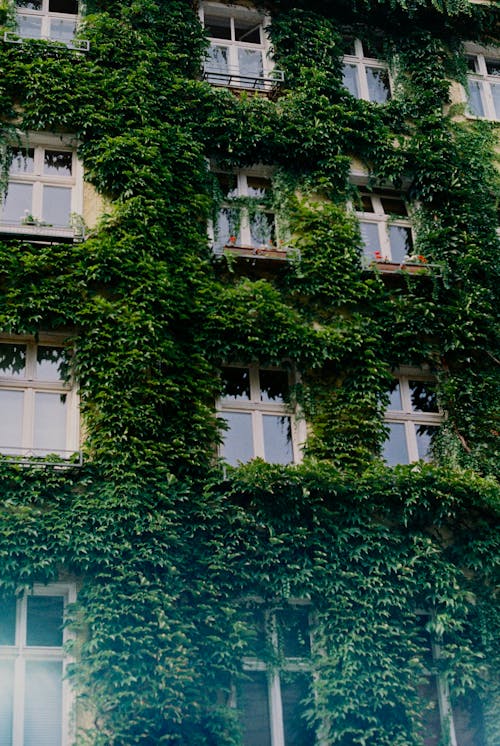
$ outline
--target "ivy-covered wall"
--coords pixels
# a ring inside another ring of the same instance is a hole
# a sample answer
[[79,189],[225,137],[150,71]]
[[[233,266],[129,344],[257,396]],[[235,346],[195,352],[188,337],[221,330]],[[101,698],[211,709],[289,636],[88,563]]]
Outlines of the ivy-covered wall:
[[[56,470],[1,464],[0,541],[1,590],[5,593],[70,572],[82,581],[72,616],[78,631],[73,672],[80,709],[93,713],[81,740],[94,744],[237,745],[240,737],[236,713],[229,705],[231,683],[238,679],[250,635],[246,599],[258,596],[271,605],[290,597],[309,598],[316,612],[312,666],[317,673],[308,709],[326,744],[421,745],[422,704],[415,685],[428,663],[417,610],[432,611],[431,633],[442,645],[441,665],[453,699],[478,697],[484,709],[484,744],[498,743],[498,603],[496,595],[500,386],[497,125],[463,117],[463,106],[449,101],[450,81],[465,81],[464,41],[498,41],[498,7],[459,0],[359,0],[355,2],[275,2],[268,6],[276,62],[286,79],[276,99],[230,92],[199,79],[206,40],[194,6],[183,0],[88,1],[80,35],[91,42],[88,54],[74,54],[47,41],[0,45],[0,125],[4,166],[16,130],[76,135],[87,181],[105,198],[109,211],[84,243],[42,246],[14,240],[0,242],[0,331],[14,335],[64,330],[71,342],[85,428],[84,468]],[[253,362],[301,370],[297,395],[311,432],[302,466],[281,467],[255,462],[224,475],[214,458],[218,432],[214,410],[222,362]],[[274,168],[275,197],[301,257],[285,271],[255,275],[213,259],[206,228],[217,207],[217,190],[206,162],[228,169],[266,163]],[[405,274],[393,284],[362,267],[359,229],[345,202],[357,197],[347,178],[353,157],[364,164],[378,184],[404,185],[416,205],[417,250],[440,270],[425,276]],[[437,373],[439,403],[446,412],[433,465],[387,468],[378,457],[385,432],[382,419],[391,368],[427,364]],[[395,82],[393,98],[382,107],[351,97],[341,84],[345,34],[370,40],[380,33]],[[1,23],[12,24],[12,6],[0,2]]]

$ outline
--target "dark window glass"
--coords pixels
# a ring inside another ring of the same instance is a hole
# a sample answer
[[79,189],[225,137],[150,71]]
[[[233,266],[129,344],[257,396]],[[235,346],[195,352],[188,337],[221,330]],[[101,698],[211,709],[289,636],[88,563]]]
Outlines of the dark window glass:
[[15,597],[9,597],[0,600],[0,645],[15,645],[16,610],[16,601]]
[[471,56],[471,55],[466,57],[468,70],[475,73],[478,72],[478,66],[477,57],[475,56]]
[[288,391],[288,374],[284,371],[265,370],[260,370],[260,395],[261,401],[270,402],[277,402],[282,403],[285,401]]
[[72,170],[72,153],[65,151],[45,150],[44,155],[44,174],[49,174],[61,176],[71,176]]
[[223,386],[223,390],[222,397],[237,400],[250,400],[250,384],[249,371],[247,368],[229,367],[223,367],[221,375]]
[[26,642],[27,646],[41,646],[45,647],[49,646],[60,647],[63,641],[63,633],[62,626],[63,622],[64,600],[63,596],[28,596],[27,601],[27,619]]
[[208,36],[214,38],[231,40],[231,33],[230,18],[223,18],[207,15],[206,13],[204,23]]
[[18,378],[25,378],[26,360],[26,345],[6,344],[0,344],[0,376],[6,376]]
[[255,18],[250,21],[244,21],[236,19],[235,22],[235,40],[247,43],[261,44],[261,24],[255,22]]
[[351,37],[346,36],[345,38],[344,36],[343,42],[344,54],[354,56],[356,52],[355,51],[355,39]]
[[457,746],[487,746],[481,702],[475,692],[471,692],[453,700],[452,705],[454,723],[457,742]]
[[401,198],[395,197],[381,197],[381,202],[383,209],[386,214],[392,214],[404,216],[408,215],[406,206],[404,202]]
[[243,738],[242,737],[243,746],[271,746],[269,702],[268,697],[268,684],[266,672],[255,672],[245,672],[245,679],[240,683],[238,691],[238,706]]
[[276,611],[276,620],[278,631],[278,637],[280,649],[283,655],[288,658],[302,658],[307,657],[310,653],[309,618],[309,609],[306,607],[290,607]]
[[225,198],[230,199],[234,198],[238,196],[237,179],[236,174],[217,174],[217,178],[222,193]]
[[247,184],[248,196],[256,198],[259,198],[263,200],[269,195],[271,184],[268,179],[256,177],[248,176],[247,179]]
[[49,12],[69,14],[77,15],[78,11],[78,0],[49,0]]
[[438,412],[437,398],[435,388],[431,382],[416,381],[410,380],[409,384],[411,395],[412,411],[425,413],[432,412]]
[[371,196],[365,194],[361,194],[361,207],[363,212],[372,213],[374,212],[373,204],[372,201]]
[[487,74],[495,76],[500,76],[500,60],[493,60],[489,59],[491,60],[485,60],[487,70]]
[[308,724],[304,716],[305,707],[304,702],[309,692],[309,678],[307,674],[294,672],[281,672],[280,677],[284,732],[286,746],[312,746],[316,743],[314,732]]
[[363,50],[364,56],[373,59],[383,59],[384,57],[383,42],[382,38],[375,37],[369,40],[362,40]]
[[32,0],[30,2],[23,0],[16,0],[16,6],[19,8],[29,10],[42,10],[42,0]]

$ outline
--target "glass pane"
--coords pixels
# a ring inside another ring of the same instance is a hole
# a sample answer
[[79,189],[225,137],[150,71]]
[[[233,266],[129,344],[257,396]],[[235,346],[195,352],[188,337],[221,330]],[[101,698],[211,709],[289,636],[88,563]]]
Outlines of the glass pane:
[[71,188],[67,187],[63,187],[43,186],[43,200],[42,215],[43,221],[50,225],[62,227],[68,227],[70,223],[71,205]]
[[247,43],[261,44],[261,26],[260,22],[256,22],[257,19],[245,20],[235,19],[235,40]]
[[50,40],[57,41],[64,43],[70,43],[74,38],[76,31],[76,23],[75,21],[56,18],[52,18],[50,21]]
[[438,429],[438,426],[426,425],[415,425],[416,439],[417,442],[418,458],[427,461],[432,460],[432,444],[433,438]]
[[61,746],[62,740],[62,661],[28,661],[26,663],[26,682],[24,712],[24,739],[23,746]]
[[277,371],[262,369],[259,374],[260,376],[260,400],[266,402],[274,402],[283,403],[288,393],[288,374],[284,371],[279,370]]
[[32,210],[32,196],[33,186],[30,184],[19,184],[10,182],[8,186],[8,191],[3,204],[2,213],[2,223],[9,224],[19,224],[30,221]]
[[7,645],[11,646],[15,644],[16,609],[16,598],[12,596],[0,600],[0,645]]
[[26,345],[6,344],[1,343],[0,346],[0,376],[4,377],[5,376],[16,378],[25,378],[26,356]]
[[371,196],[365,194],[361,194],[361,211],[368,213],[374,213],[375,212]]
[[471,113],[476,116],[483,117],[485,113],[481,95],[481,84],[477,81],[468,79],[468,108]]
[[239,230],[240,226],[240,209],[224,207],[219,210],[214,239],[214,248],[221,249],[229,245],[241,246],[241,239]]
[[0,746],[12,746],[13,701],[14,681],[14,660],[0,660]]
[[373,59],[384,59],[383,39],[381,38],[373,38],[369,40],[364,39],[362,43],[363,49],[363,53],[365,57]]
[[53,347],[38,345],[37,351],[36,376],[37,380],[52,381],[59,381],[64,380],[67,367],[67,362],[64,350],[60,347]]
[[220,173],[216,175],[222,195],[228,199],[232,199],[239,196],[238,195],[237,176],[234,174],[224,174]]
[[392,261],[400,263],[404,261],[405,257],[411,255],[412,251],[412,238],[411,229],[407,227],[391,225],[388,227]]
[[64,451],[66,447],[66,395],[58,393],[44,393],[36,392],[35,397],[35,405],[33,439],[33,446],[36,455],[44,456],[48,453]]
[[458,746],[487,746],[484,720],[482,708],[478,695],[474,692],[470,692],[453,700],[452,705],[454,722]]
[[395,197],[380,197],[382,207],[385,213],[389,214],[405,216],[408,214],[407,209],[405,203],[401,198]]
[[221,377],[223,384],[223,390],[222,397],[234,400],[250,400],[250,382],[249,369],[236,367],[223,367],[221,373]]
[[309,608],[305,606],[303,607],[291,607],[277,610],[276,615],[280,651],[286,658],[302,658],[307,657],[310,653],[309,614]]
[[273,246],[276,244],[275,223],[274,214],[267,212],[258,210],[253,213],[250,218],[250,228],[251,246],[256,248],[264,246]]
[[422,731],[423,742],[424,746],[438,746],[442,744],[441,735],[441,720],[438,701],[438,694],[436,676],[429,676],[427,681],[418,685],[418,692],[420,697],[427,706],[427,708],[423,716]]
[[390,97],[389,77],[387,70],[379,68],[366,67],[366,72],[369,96],[369,101],[377,103],[385,103]]
[[472,55],[468,55],[466,59],[467,65],[468,70],[475,73],[479,72],[479,65],[477,57]]
[[293,462],[292,432],[291,427],[291,418],[287,416],[263,415],[263,425],[264,447],[265,460],[271,463],[288,464]]
[[209,82],[218,82],[222,84],[228,85],[230,81],[229,74],[229,49],[225,47],[211,45],[207,51],[207,57],[205,63],[205,72],[214,74],[211,80],[210,75],[206,76]]
[[29,10],[42,10],[43,0],[16,0],[16,7]]
[[378,225],[377,223],[371,223],[363,221],[360,221],[360,225],[361,237],[363,245],[364,254],[372,260],[376,259],[376,252],[381,255],[381,248]]
[[22,391],[0,390],[0,452],[7,454],[14,455],[18,454],[22,444],[23,412],[24,394]]
[[17,20],[17,32],[20,37],[25,38],[41,38],[42,28],[42,18],[29,15],[17,14],[16,18]]
[[61,647],[63,642],[63,634],[62,630],[64,606],[64,596],[53,596],[37,595],[27,597],[27,618],[26,641],[27,646]]
[[[239,75],[253,79],[263,77],[263,59],[261,51],[239,48],[238,51],[238,59]],[[253,87],[254,83],[251,81],[247,83],[244,79],[239,82],[243,86],[247,85]]]
[[256,198],[263,201],[269,196],[271,189],[271,183],[269,179],[249,176],[247,178],[247,190],[248,196]]
[[436,396],[435,386],[430,382],[417,381],[409,380],[409,384],[411,399],[412,410],[416,412],[438,412],[437,395]]
[[491,84],[491,89],[493,100],[495,114],[495,118],[500,121],[500,84]]
[[359,91],[357,69],[357,65],[345,64],[343,66],[343,78],[342,82],[344,87],[348,90],[351,95],[357,98],[360,98]]
[[67,151],[44,150],[44,165],[43,172],[48,175],[71,176],[72,172],[72,153]]
[[210,14],[205,14],[204,21],[205,28],[209,37],[221,39],[231,39],[231,32],[230,17],[224,18],[208,15]]
[[9,174],[21,174],[32,173],[34,170],[34,149],[32,148],[27,149],[23,148],[11,148],[12,160],[9,170]]
[[384,444],[383,443],[382,457],[389,466],[393,466],[399,464],[408,464],[409,460],[407,444],[406,440],[405,427],[404,423],[386,423],[389,429],[389,435]]
[[496,76],[500,76],[500,59],[486,59],[485,62],[488,75]]
[[304,717],[303,717],[305,709],[303,702],[309,693],[309,678],[307,674],[301,673],[287,673],[281,675],[281,692],[285,741],[286,746],[313,746],[316,742],[314,731],[308,725]]
[[229,424],[229,429],[223,433],[223,438],[222,455],[225,461],[234,466],[248,461],[254,457],[253,440],[252,418],[250,413],[224,412],[220,417]]
[[402,401],[400,384],[398,380],[394,380],[391,385],[389,392],[390,397],[388,407],[386,407],[390,410],[395,410],[400,411],[403,409],[402,405]]
[[78,12],[78,0],[49,0],[49,12],[60,13],[64,13],[76,15]]
[[265,672],[245,672],[245,680],[240,683],[237,698],[243,737],[242,742],[244,746],[271,746],[270,723],[267,676]]

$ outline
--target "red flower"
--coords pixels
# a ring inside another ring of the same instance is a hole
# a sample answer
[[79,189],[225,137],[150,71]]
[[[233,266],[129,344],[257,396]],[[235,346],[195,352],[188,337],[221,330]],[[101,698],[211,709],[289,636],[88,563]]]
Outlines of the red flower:
[[417,258],[419,262],[423,263],[427,263],[427,261],[426,257],[422,255],[418,255]]
[[374,255],[376,260],[378,261],[382,260],[382,255],[380,250],[376,250],[375,252],[374,250]]
[[233,235],[229,237],[228,242],[230,244],[234,244],[236,241],[236,236]]

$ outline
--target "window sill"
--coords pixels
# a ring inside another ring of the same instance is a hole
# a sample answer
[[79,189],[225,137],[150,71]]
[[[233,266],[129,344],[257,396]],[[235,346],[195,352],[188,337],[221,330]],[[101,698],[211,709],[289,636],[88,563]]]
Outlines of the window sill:
[[[44,456],[39,453],[45,449],[32,449],[28,448],[22,449],[15,448],[9,449],[3,447],[0,451],[0,464],[4,464],[26,466],[41,468],[58,468],[56,469],[81,468],[83,465],[83,456],[82,451],[76,451],[72,450],[53,452],[47,452]],[[15,451],[15,453],[8,453],[9,450]]]
[[0,236],[6,235],[18,238],[23,238],[25,237],[37,239],[57,239],[63,241],[67,241],[80,242],[85,240],[85,235],[81,230],[70,227],[60,227],[48,225],[40,225],[29,223],[24,224],[0,223]]
[[67,42],[51,39],[47,37],[22,37],[14,32],[6,31],[3,36],[3,41],[9,43],[18,44],[22,44],[25,42],[37,42],[50,43],[52,49],[57,49],[81,52],[87,52],[90,47],[90,42],[87,40],[77,39]]
[[214,248],[214,255],[221,256],[228,254],[239,258],[281,261],[290,261],[299,257],[298,251],[290,247],[281,248],[273,247],[260,247],[242,246],[231,244],[227,244],[219,249]]
[[363,268],[369,271],[377,271],[383,274],[400,274],[402,273],[418,275],[440,275],[440,265],[433,263],[419,263],[405,262],[399,263],[386,260],[376,260],[372,261],[364,259]]

